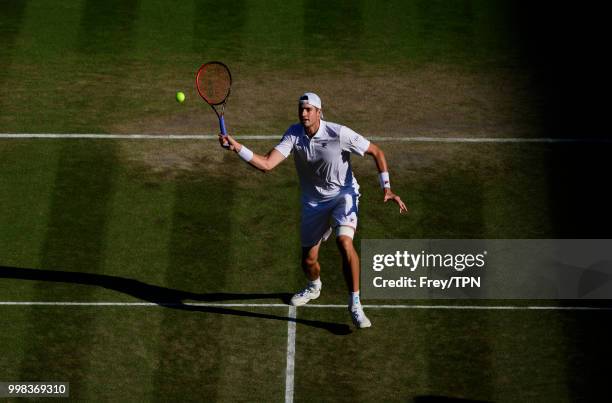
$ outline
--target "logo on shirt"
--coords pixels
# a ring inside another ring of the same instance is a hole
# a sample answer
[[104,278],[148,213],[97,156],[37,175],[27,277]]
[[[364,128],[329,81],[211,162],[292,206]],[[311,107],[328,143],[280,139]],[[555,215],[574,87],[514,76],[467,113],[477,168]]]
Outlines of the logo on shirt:
[[327,145],[327,143],[321,143],[321,145],[324,149]]

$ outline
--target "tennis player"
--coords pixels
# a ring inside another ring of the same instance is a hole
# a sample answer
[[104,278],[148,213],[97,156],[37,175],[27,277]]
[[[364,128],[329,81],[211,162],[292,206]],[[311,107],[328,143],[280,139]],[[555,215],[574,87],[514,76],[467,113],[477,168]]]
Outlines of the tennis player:
[[371,327],[371,322],[364,313],[359,296],[359,257],[353,245],[353,240],[358,221],[359,185],[351,170],[350,154],[371,155],[375,160],[384,194],[383,202],[391,200],[399,205],[399,213],[408,212],[404,202],[391,191],[387,162],[382,150],[359,134],[345,126],[323,120],[321,98],[315,94],[308,92],[299,97],[298,109],[299,123],[289,127],[278,145],[264,155],[256,154],[230,136],[219,135],[220,144],[237,153],[242,159],[263,172],[272,170],[293,152],[296,169],[299,177],[302,203],[301,220],[302,267],[309,281],[306,287],[292,297],[291,303],[297,307],[319,297],[322,285],[318,258],[321,242],[326,240],[335,228],[337,245],[342,257],[343,274],[350,294],[348,307],[354,324],[359,328]]

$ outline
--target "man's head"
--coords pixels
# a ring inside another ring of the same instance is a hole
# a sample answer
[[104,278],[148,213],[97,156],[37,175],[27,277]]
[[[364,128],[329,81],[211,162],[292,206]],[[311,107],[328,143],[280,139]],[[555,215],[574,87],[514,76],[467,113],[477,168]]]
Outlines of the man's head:
[[318,130],[322,116],[321,107],[321,100],[319,96],[310,92],[308,92],[299,97],[298,114],[301,123],[309,134],[314,134]]

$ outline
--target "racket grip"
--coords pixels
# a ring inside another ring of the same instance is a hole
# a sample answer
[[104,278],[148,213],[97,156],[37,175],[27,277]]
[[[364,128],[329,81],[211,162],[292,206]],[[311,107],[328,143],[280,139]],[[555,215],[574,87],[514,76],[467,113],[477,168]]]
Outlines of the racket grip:
[[[227,136],[227,133],[225,125],[224,117],[220,115],[219,120],[219,124],[221,133],[223,136]],[[222,145],[224,147],[222,148],[229,149],[230,147],[230,146],[229,142],[227,142]]]
[[225,125],[224,116],[220,116],[219,118],[219,122],[220,130],[222,135],[225,136],[227,135],[227,133]]

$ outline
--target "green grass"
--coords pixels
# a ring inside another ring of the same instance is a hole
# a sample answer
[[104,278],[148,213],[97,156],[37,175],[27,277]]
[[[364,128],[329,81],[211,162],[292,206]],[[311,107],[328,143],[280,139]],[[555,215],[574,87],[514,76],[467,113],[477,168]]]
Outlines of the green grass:
[[[3,301],[111,301],[173,303],[212,301],[277,303],[304,283],[299,267],[299,191],[291,160],[266,176],[248,167],[231,153],[224,154],[213,141],[20,140],[0,142],[2,152],[11,157],[2,161],[3,209],[0,215],[2,267],[12,273],[1,278]],[[591,345],[589,329],[610,315],[606,312],[591,313],[369,310],[375,326],[369,331],[345,334],[350,320],[344,309],[298,309],[295,400],[309,400],[313,393],[331,400],[396,401],[436,395],[485,400],[540,399],[569,400],[568,396],[584,396],[602,383],[583,378],[576,369],[598,366],[601,343]],[[176,307],[3,307],[3,315],[10,324],[1,335],[8,352],[1,368],[7,379],[69,380],[74,398],[128,399],[197,400],[203,395],[217,401],[283,399],[286,331],[286,308],[197,309]],[[373,160],[355,158],[353,167],[362,185],[360,228],[356,242],[363,238],[522,238],[555,237],[544,161],[569,146],[384,143],[394,175],[394,189],[407,200],[411,213],[400,217],[394,206],[381,204]],[[343,304],[346,295],[334,243],[322,248],[324,290],[319,303]],[[263,153],[275,143],[253,141],[252,148]],[[470,301],[445,301],[462,305]],[[501,305],[507,301],[483,301]]]
[[[105,301],[173,303],[169,306],[136,307],[48,306],[2,306],[0,381],[54,380],[71,382],[71,396],[79,400],[126,401],[278,401],[284,398],[288,308],[211,308],[180,305],[192,301],[279,303],[305,283],[299,267],[299,187],[291,160],[264,176],[210,141],[0,140],[0,148],[0,301]],[[226,118],[233,134],[279,134],[295,119],[295,99],[307,89],[321,93],[327,119],[341,122],[368,136],[544,137],[559,134],[542,124],[556,111],[542,95],[542,83],[526,58],[524,38],[531,39],[513,2],[465,1],[186,1],[82,0],[67,2],[14,0],[0,4],[0,133],[216,133],[216,117],[196,95],[192,79],[201,62],[218,59],[230,64],[235,80]],[[297,321],[295,401],[431,401],[438,397],[500,401],[579,401],[601,396],[607,383],[610,332],[600,325],[610,319],[610,312],[369,310],[375,327],[364,332],[351,331],[346,310],[299,308]],[[459,144],[384,142],[394,189],[406,201],[411,213],[399,217],[394,206],[383,204],[372,159],[353,159],[354,170],[361,184],[360,225],[355,242],[371,238],[610,238],[609,197],[600,190],[608,168],[610,144]],[[324,290],[318,303],[343,304],[347,297],[333,241],[321,250]],[[585,301],[479,301],[492,304],[571,304]],[[249,147],[261,154],[275,145],[274,141],[248,141]],[[178,89],[188,95],[184,105],[173,101]],[[445,304],[470,304],[474,301],[441,301]],[[572,137],[587,137],[592,134],[580,131]]]
[[[228,111],[230,130],[244,133],[281,132],[295,117],[294,100],[307,89],[321,92],[331,117],[349,124],[358,123],[362,131],[398,132],[391,122],[398,119],[397,113],[376,118],[381,113],[372,113],[370,127],[354,115],[358,108],[379,109],[404,101],[407,92],[413,104],[420,104],[423,123],[416,122],[418,129],[445,121],[445,127],[475,132],[478,125],[495,126],[506,135],[518,108],[525,124],[533,100],[525,93],[530,86],[529,77],[521,63],[518,44],[512,38],[512,20],[505,4],[494,8],[487,2],[440,3],[392,1],[383,6],[373,2],[238,1],[220,4],[202,0],[176,4],[163,1],[76,1],[57,6],[55,2],[22,0],[3,5],[2,36],[3,40],[0,75],[0,126],[4,132],[136,132],[209,131],[215,127],[193,88],[193,77],[199,65],[208,60],[224,60],[233,71],[235,83]],[[394,88],[381,98],[349,91],[357,81],[361,88]],[[422,96],[437,84],[441,93],[457,95],[452,107],[442,104],[444,98]],[[180,108],[173,102],[175,91],[184,90],[188,100]],[[430,71],[443,70],[445,78],[431,76]],[[504,80],[502,89],[492,81]],[[179,115],[182,124],[171,123]],[[512,105],[501,99],[513,99]],[[464,105],[457,111],[458,101]]]
[[[261,292],[266,289],[277,292],[299,286],[301,278],[299,271],[299,189],[292,162],[288,161],[267,176],[247,167],[233,155],[223,153],[213,141],[202,142],[78,140],[44,141],[4,141],[2,147],[12,158],[3,162],[2,183],[7,190],[2,196],[4,208],[0,220],[3,229],[1,253],[5,265],[103,273],[125,277],[142,277],[159,284],[194,292],[203,288],[209,291]],[[360,228],[356,242],[363,238],[485,238],[552,237],[543,167],[540,161],[547,152],[546,147],[475,145],[453,145],[433,147],[428,145],[385,144],[391,168],[395,167],[394,189],[406,200],[411,213],[402,217],[398,215],[395,206],[381,202],[373,160],[356,158],[353,167],[362,185]],[[322,255],[324,266],[338,265],[335,247],[331,244]],[[327,297],[334,298],[344,293],[339,271],[330,273],[338,288]],[[260,152],[268,150],[274,142],[254,143],[252,148]],[[524,164],[520,173],[513,170],[516,164]],[[29,160],[32,155],[40,156],[33,165]]]
[[[281,400],[284,395],[284,375],[286,340],[286,322],[261,320],[256,318],[200,314],[169,309],[77,308],[64,309],[33,307],[32,309],[10,308],[3,311],[3,318],[11,324],[0,335],[5,351],[13,351],[3,359],[2,380],[62,380],[70,382],[70,397],[79,400],[167,400],[198,401],[207,400],[234,401],[238,399]],[[254,360],[253,352],[267,350],[266,359]]]
[[[298,363],[303,362],[307,366],[297,379],[296,401],[308,401],[308,396],[317,395],[326,396],[329,401],[409,401],[427,396],[446,396],[483,401],[541,400],[565,401],[568,397],[565,357],[572,342],[563,332],[562,325],[572,320],[565,315],[556,313],[535,314],[522,312],[493,312],[402,310],[385,310],[371,309],[369,315],[376,326],[366,333],[353,334],[344,338],[319,336],[309,328],[300,328],[297,340]],[[302,317],[341,321],[346,312],[342,310],[303,309],[299,312]],[[537,324],[543,320],[550,326],[546,329]],[[548,337],[557,340],[554,344],[547,342]]]

